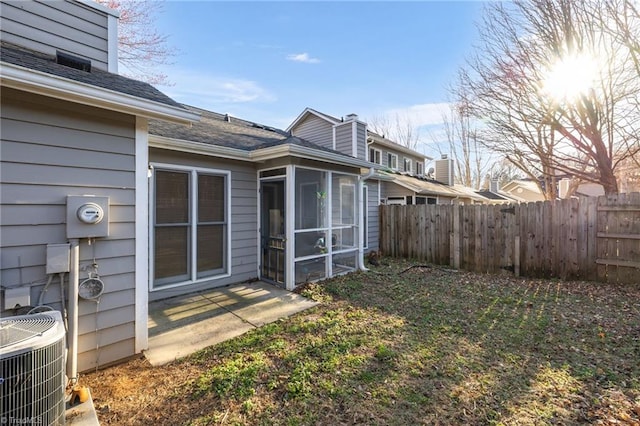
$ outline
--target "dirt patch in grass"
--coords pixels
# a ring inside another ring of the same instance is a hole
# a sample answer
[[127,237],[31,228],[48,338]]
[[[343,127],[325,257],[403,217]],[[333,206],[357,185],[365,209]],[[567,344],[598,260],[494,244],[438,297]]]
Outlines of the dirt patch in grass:
[[299,425],[318,424],[502,424],[506,425],[575,424],[640,424],[640,286],[524,279],[458,272],[436,267],[413,267],[410,261],[384,259],[383,266],[306,286],[297,291],[322,303],[318,307],[263,327],[170,364],[154,369],[143,358],[83,376],[82,382],[91,387],[101,424],[130,424],[202,425],[211,424]]

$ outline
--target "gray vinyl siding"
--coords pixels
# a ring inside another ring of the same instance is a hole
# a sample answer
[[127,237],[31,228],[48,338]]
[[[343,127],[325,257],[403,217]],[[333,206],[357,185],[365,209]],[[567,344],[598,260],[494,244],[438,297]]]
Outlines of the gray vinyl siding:
[[366,124],[358,122],[357,125],[357,158],[367,161],[368,149],[366,141],[367,136],[366,131]]
[[382,182],[381,194],[381,198],[385,199],[389,197],[401,197],[412,196],[416,194],[412,191],[399,185],[389,182]]
[[336,144],[335,149],[347,155],[353,156],[353,130],[354,122],[349,122],[347,123],[342,123],[336,126],[335,130],[336,138]]
[[257,278],[258,264],[258,247],[257,232],[258,218],[257,173],[255,167],[251,164],[242,162],[151,148],[150,153],[150,162],[184,166],[223,170],[231,172],[231,208],[230,212],[231,230],[230,246],[231,250],[231,276],[223,278],[213,279],[209,281],[150,292],[148,300],[153,301],[202,290],[237,283]]
[[368,215],[367,221],[368,225],[368,242],[367,251],[373,251],[378,250],[379,244],[379,181],[369,180],[366,184],[368,191],[367,207]]
[[[30,286],[31,305],[37,304],[40,292],[46,282],[46,244],[51,243],[66,243],[66,196],[90,194],[110,197],[110,235],[106,238],[98,238],[90,247],[84,239],[80,245],[80,280],[85,279],[95,257],[105,289],[98,306],[94,301],[79,300],[79,372],[134,355],[135,313],[135,130],[135,117],[20,92],[10,89],[2,89],[2,141],[0,163],[0,206],[2,213],[0,220],[0,281],[3,287]],[[59,276],[55,277],[43,303],[61,310]],[[65,293],[68,285],[68,273],[65,277]]]
[[408,155],[398,150],[398,151],[374,143],[366,149],[372,148],[379,149],[382,153],[382,165],[385,167],[389,167],[388,160],[388,154],[390,153],[396,155],[398,159],[397,164],[397,170],[404,171],[404,159],[407,158],[412,161],[412,173],[416,174],[416,164],[419,162],[423,162],[422,158],[415,156]]
[[65,0],[51,1],[22,0],[16,1],[3,1],[0,5],[0,38],[4,41],[25,47],[32,50],[52,55],[58,50],[91,60],[93,66],[107,71],[108,55],[108,44],[107,40],[108,28],[108,18],[106,13],[79,2]]
[[291,131],[293,135],[325,147],[332,149],[333,147],[333,126],[329,122],[314,115],[310,114]]

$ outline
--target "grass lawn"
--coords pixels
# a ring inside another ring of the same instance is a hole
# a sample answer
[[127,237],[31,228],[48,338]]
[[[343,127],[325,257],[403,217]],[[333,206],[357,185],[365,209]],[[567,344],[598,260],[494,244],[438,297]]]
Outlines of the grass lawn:
[[322,303],[315,308],[271,324],[168,365],[154,369],[143,358],[83,376],[82,383],[91,386],[101,424],[158,424],[175,425],[238,424],[327,425],[350,424],[384,425],[489,424],[520,425],[563,424],[640,424],[640,284],[623,286],[599,283],[520,279],[452,271],[441,268],[414,267],[410,261],[383,259],[383,266],[306,286],[299,292]]

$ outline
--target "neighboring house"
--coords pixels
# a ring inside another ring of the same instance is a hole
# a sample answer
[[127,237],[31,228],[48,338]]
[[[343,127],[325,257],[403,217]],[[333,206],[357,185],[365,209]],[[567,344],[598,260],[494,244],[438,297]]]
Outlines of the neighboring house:
[[489,184],[489,188],[485,188],[479,191],[476,191],[477,194],[489,200],[489,203],[496,204],[507,204],[511,203],[520,202],[521,200],[501,190],[497,179],[490,179]]
[[[356,119],[334,127],[335,145],[177,103],[151,86],[117,75],[117,14],[95,2],[68,0],[52,2],[1,1],[2,148],[0,187],[2,207],[1,225],[0,306],[3,316],[17,306],[36,305],[42,293],[44,305],[63,310],[63,299],[57,285],[43,292],[49,279],[77,282],[97,273],[105,286],[99,304],[92,300],[71,301],[68,307],[79,314],[79,322],[70,321],[70,335],[78,333],[78,342],[69,352],[78,354],[76,369],[70,368],[71,375],[139,353],[148,347],[148,303],[154,300],[258,278],[293,290],[296,285],[362,268],[363,248],[375,231],[363,232],[369,222],[377,223],[377,217],[366,217],[364,205],[378,206],[377,188],[363,189],[364,183],[375,172],[366,158],[366,127]],[[49,253],[69,253],[71,273],[59,275],[65,261],[50,262]],[[103,220],[98,221],[95,209],[81,209],[84,201],[102,205]]]
[[374,171],[363,178],[364,183],[361,196],[367,208],[363,210],[363,227],[367,230],[362,238],[365,251],[377,250],[379,238],[378,212],[380,204],[404,204],[485,203],[493,201],[472,189],[454,183],[453,160],[446,157],[435,162],[435,179],[426,177],[425,162],[431,158],[394,142],[376,133],[369,131],[366,123],[360,120],[356,114],[348,114],[340,119],[307,107],[292,123],[286,130],[295,136],[300,137],[324,147],[337,150],[360,160],[367,160]]
[[604,195],[604,189],[601,184],[590,182],[581,182],[577,179],[565,178],[558,179],[558,198],[563,199],[573,197],[591,197]]
[[544,201],[545,198],[537,184],[531,180],[519,179],[521,180],[512,180],[500,188],[500,192],[505,194],[519,202],[527,202]]
[[417,204],[439,204],[462,203],[467,204],[492,202],[492,199],[484,196],[471,188],[455,183],[454,176],[454,164],[452,159],[445,155],[434,161],[434,177],[428,177],[425,172],[425,162],[433,159],[369,131],[367,140],[368,144],[369,160],[383,168],[377,172],[373,180],[380,182],[380,203],[408,205]]

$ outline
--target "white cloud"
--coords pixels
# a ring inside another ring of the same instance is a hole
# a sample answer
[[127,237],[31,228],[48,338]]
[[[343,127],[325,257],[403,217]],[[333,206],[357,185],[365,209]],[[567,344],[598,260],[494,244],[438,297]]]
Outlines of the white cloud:
[[387,116],[395,120],[396,116],[403,123],[408,122],[417,128],[427,126],[439,125],[443,124],[443,114],[446,114],[449,110],[449,103],[444,102],[442,103],[437,103],[417,104],[402,108],[395,108],[384,112],[383,115]]
[[290,54],[287,56],[287,60],[294,61],[294,62],[311,63],[318,63],[321,61],[317,58],[311,57],[308,53],[304,53],[294,54]]
[[220,76],[201,71],[171,69],[168,74],[175,85],[160,89],[171,97],[180,102],[191,104],[195,106],[204,107],[210,105],[226,103],[273,102],[277,99],[275,95],[254,81],[240,78]]

